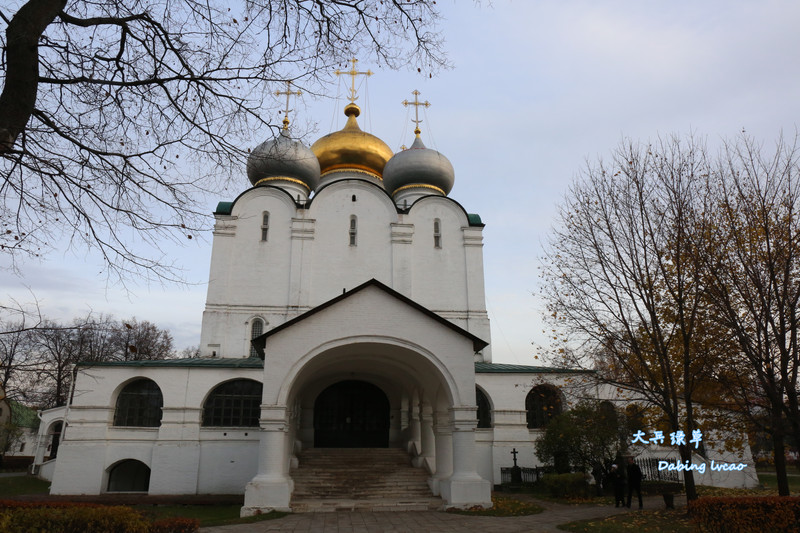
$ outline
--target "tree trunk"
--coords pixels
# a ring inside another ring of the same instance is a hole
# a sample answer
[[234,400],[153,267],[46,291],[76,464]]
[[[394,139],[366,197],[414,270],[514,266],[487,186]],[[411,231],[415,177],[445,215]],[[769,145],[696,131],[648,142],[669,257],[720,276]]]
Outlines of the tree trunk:
[[5,82],[0,99],[0,154],[11,151],[18,137],[24,130],[29,119],[35,108],[38,87],[39,69],[38,42],[47,27],[51,24],[66,5],[66,0],[30,0],[21,7],[8,24],[6,32],[6,71]]
[[[684,470],[684,484],[686,492],[687,501],[697,500],[697,495],[696,486],[692,470]],[[679,445],[679,452],[683,463],[691,465],[692,463],[692,454],[688,445]]]
[[773,454],[775,470],[778,487],[778,492],[780,496],[789,496],[790,492],[788,483],[786,459],[785,458],[783,421],[780,416],[780,411],[778,411],[778,416],[773,416],[772,429]]

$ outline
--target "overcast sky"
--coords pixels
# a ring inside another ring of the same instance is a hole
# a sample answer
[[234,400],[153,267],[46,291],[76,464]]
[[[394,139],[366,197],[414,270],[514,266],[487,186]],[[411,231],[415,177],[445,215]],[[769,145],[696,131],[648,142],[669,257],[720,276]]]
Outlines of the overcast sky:
[[[724,1],[652,1],[497,0],[475,8],[469,2],[439,1],[447,21],[442,25],[453,68],[429,80],[414,73],[381,71],[363,59],[358,67],[375,71],[360,103],[364,109],[359,124],[395,149],[411,142],[413,125],[401,103],[417,88],[431,104],[423,118],[423,141],[448,157],[456,170],[456,184],[450,196],[484,220],[484,257],[494,362],[533,364],[534,343],[544,345],[541,302],[536,298],[539,258],[558,205],[580,167],[610,152],[624,136],[647,141],[659,135],[693,132],[706,138],[711,146],[744,130],[769,146],[781,132],[793,137],[800,118],[800,6],[796,0]],[[0,294],[28,303],[34,293],[45,315],[62,321],[91,311],[151,321],[172,331],[178,348],[198,344],[211,248],[210,234],[189,242],[186,247],[165,249],[184,270],[189,287],[129,286],[130,295],[97,279],[103,265],[83,252],[55,251],[41,261],[26,261],[21,276],[0,270]],[[342,101],[305,99],[296,105],[298,121],[315,121],[319,130],[312,140],[343,126]],[[248,187],[243,161],[240,180],[208,202],[209,214],[220,200],[231,200]],[[253,147],[267,137],[266,130],[253,138]]]

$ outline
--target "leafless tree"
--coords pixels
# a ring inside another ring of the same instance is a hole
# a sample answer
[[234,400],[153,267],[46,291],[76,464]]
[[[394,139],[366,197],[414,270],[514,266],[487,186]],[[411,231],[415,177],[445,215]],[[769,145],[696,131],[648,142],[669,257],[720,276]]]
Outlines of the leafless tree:
[[789,495],[784,448],[787,424],[794,434],[796,442],[800,442],[800,412],[798,405],[798,372],[800,365],[800,228],[800,149],[797,138],[792,142],[778,141],[774,150],[766,150],[752,139],[743,137],[726,146],[715,173],[718,194],[717,223],[710,234],[713,245],[705,256],[708,275],[708,293],[715,307],[715,318],[727,329],[737,348],[727,362],[737,371],[729,373],[725,385],[731,396],[744,412],[752,414],[752,420],[771,435],[780,495]]
[[24,323],[12,323],[4,325],[8,333],[0,334],[0,390],[4,391],[8,397],[14,399],[18,398],[17,382],[14,378],[20,373],[32,368],[33,364],[30,358],[31,351],[30,338],[30,330],[25,328]]
[[10,333],[0,332],[0,359],[3,383],[15,398],[27,404],[43,408],[59,406],[67,402],[74,364],[81,363],[163,359],[174,356],[172,337],[170,333],[147,321],[127,320],[116,320],[106,315],[94,316],[90,314],[66,324],[45,320],[35,328],[25,328],[9,323]]
[[74,365],[81,360],[81,355],[78,345],[74,340],[73,330],[60,327],[58,324],[48,321],[34,331],[34,337],[36,360],[36,366],[33,372],[37,386],[29,391],[31,403],[44,407],[54,407],[66,405],[71,381],[71,371]]
[[[169,258],[159,251],[164,242],[183,242],[204,225],[206,206],[197,206],[198,195],[215,187],[229,172],[232,164],[241,165],[247,147],[256,144],[250,133],[276,127],[274,91],[288,79],[307,93],[318,93],[334,65],[343,65],[354,55],[394,68],[408,65],[428,74],[445,63],[436,26],[439,15],[434,0],[372,2],[368,0],[247,0],[233,3],[216,0],[94,0],[23,0],[19,9],[1,7],[3,88],[0,94],[0,248],[12,258],[45,253],[57,240],[98,250],[105,259],[108,275],[121,281],[137,275],[164,280],[178,277]],[[140,245],[150,246],[151,253],[142,252]]]
[[[706,233],[710,220],[705,204],[708,166],[704,144],[696,139],[671,138],[646,145],[625,141],[614,151],[610,162],[590,163],[570,190],[562,204],[546,257],[544,294],[552,320],[574,349],[563,349],[568,365],[597,369],[602,379],[645,398],[660,411],[660,417],[670,432],[685,432],[687,442],[699,427],[696,403],[712,362],[703,330],[704,305],[702,283],[702,265],[695,235]],[[684,473],[688,499],[697,498],[691,470]],[[679,445],[682,461],[692,460],[692,444]]]
[[173,340],[170,333],[147,321],[138,321],[133,318],[129,320],[123,320],[113,325],[108,338],[108,342],[111,348],[109,352],[114,359],[125,361],[148,360],[157,360],[166,359],[173,356]]

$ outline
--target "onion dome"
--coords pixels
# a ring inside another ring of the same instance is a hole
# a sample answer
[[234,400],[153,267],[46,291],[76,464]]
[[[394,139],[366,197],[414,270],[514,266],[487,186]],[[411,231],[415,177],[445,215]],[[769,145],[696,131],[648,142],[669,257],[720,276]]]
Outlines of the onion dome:
[[415,139],[411,147],[396,154],[389,160],[384,170],[384,186],[397,203],[402,197],[407,198],[435,194],[446,196],[452,188],[454,183],[454,168],[448,159],[438,151],[427,148],[422,141],[417,128]]
[[343,171],[352,171],[366,174],[381,181],[383,175],[384,167],[393,154],[392,150],[379,138],[361,130],[355,118],[360,114],[360,108],[352,102],[345,107],[344,112],[348,118],[346,124],[342,130],[327,135],[319,139],[310,147],[319,161],[322,178],[331,173]]
[[288,130],[288,119],[284,118],[284,127],[277,137],[259,144],[249,155],[247,163],[247,172],[249,180],[254,186],[265,185],[274,185],[289,189],[296,190],[306,196],[318,186],[320,178],[320,167],[319,162],[312,151],[301,143],[290,138]]

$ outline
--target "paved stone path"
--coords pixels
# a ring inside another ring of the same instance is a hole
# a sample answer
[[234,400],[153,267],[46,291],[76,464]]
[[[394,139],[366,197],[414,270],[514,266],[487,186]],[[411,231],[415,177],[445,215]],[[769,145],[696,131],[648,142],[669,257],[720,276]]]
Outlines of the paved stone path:
[[[460,515],[442,512],[345,512],[292,514],[280,519],[248,524],[201,528],[201,533],[254,533],[277,532],[312,533],[458,533],[464,532],[497,533],[558,532],[557,525],[577,520],[601,518],[611,515],[638,511],[625,508],[616,508],[610,505],[585,504],[567,505],[537,500],[532,501],[546,509],[543,513],[524,517],[488,517]],[[644,498],[644,509],[664,509],[663,500],[659,495]],[[675,506],[684,506],[686,499],[682,496],[676,496]]]

